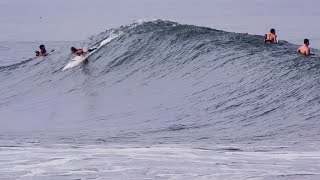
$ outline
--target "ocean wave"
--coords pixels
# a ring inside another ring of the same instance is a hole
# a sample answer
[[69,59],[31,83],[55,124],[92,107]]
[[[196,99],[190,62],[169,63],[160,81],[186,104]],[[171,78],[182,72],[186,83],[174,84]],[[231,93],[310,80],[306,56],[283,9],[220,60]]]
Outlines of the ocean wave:
[[[121,32],[121,36],[115,38],[89,58],[87,63],[66,71],[60,71],[72,57],[69,53],[69,49],[58,49],[45,59],[23,62],[0,68],[1,85],[0,114],[8,119],[1,122],[1,130],[16,130],[37,132],[47,128],[45,133],[52,134],[59,132],[66,136],[76,136],[83,140],[110,139],[117,137],[114,141],[127,142],[127,140],[156,143],[175,143],[183,141],[197,142],[222,141],[244,141],[255,142],[275,140],[280,143],[281,139],[285,141],[305,141],[319,139],[320,98],[317,92],[320,88],[319,81],[320,69],[319,57],[307,57],[296,54],[297,46],[284,41],[279,44],[264,44],[262,36],[229,32],[203,27],[184,25],[175,22],[156,20],[158,21],[141,22],[106,31],[91,37],[86,41],[84,46],[90,47],[100,43],[109,37],[111,32]],[[27,123],[20,123],[22,117]],[[8,108],[16,113],[11,113]]]

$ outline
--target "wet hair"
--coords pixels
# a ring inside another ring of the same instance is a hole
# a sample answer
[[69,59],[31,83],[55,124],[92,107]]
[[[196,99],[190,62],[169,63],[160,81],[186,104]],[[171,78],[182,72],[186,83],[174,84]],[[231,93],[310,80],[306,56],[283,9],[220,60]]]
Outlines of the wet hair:
[[73,52],[79,51],[74,47],[71,47],[70,50]]
[[271,29],[270,32],[271,33],[275,34],[275,29]]
[[43,44],[38,47],[41,49],[45,48],[45,47]]
[[308,44],[309,43],[309,39],[304,39],[304,44]]

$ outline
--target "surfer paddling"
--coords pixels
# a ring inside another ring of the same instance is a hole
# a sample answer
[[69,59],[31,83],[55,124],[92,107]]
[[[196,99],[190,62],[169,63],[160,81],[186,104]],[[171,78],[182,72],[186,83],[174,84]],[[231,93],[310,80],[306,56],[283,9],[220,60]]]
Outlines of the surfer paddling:
[[304,43],[297,51],[297,52],[307,56],[311,55],[310,52],[309,43],[309,39],[304,39]]
[[77,56],[83,56],[87,55],[88,52],[91,52],[95,50],[96,49],[98,48],[83,49],[76,49],[75,47],[71,47],[70,50],[72,55],[73,54]]
[[75,47],[71,47],[70,50],[71,50],[71,54],[73,54],[77,56],[84,56],[88,53],[82,49],[76,49]]
[[278,43],[277,37],[275,29],[271,29],[269,34],[265,34],[265,37],[264,42],[267,43],[267,42],[270,43]]
[[47,54],[47,53],[46,49],[44,45],[40,45],[39,47],[40,49],[39,56],[46,56]]
[[43,56],[44,56],[48,55],[44,45],[40,45],[40,47],[39,45],[40,51],[35,51],[35,53],[36,57]]

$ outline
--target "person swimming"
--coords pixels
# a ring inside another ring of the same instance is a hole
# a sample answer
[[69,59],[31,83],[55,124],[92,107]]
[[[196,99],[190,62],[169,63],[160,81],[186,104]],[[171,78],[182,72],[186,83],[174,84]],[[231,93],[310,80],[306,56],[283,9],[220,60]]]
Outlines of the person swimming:
[[271,29],[269,34],[265,34],[265,37],[264,42],[267,43],[267,42],[270,43],[278,43],[277,37],[275,29]]
[[297,52],[305,55],[308,56],[310,55],[310,48],[308,47],[309,45],[309,39],[304,39],[304,43],[297,51]]
[[84,56],[89,52],[91,52],[95,50],[96,49],[98,49],[96,47],[88,49],[76,49],[75,47],[71,47],[70,49],[72,54],[76,55],[77,56]]
[[88,53],[82,49],[76,49],[75,47],[71,47],[70,50],[72,55],[73,54],[77,56],[84,56]]
[[46,56],[47,54],[47,52],[44,45],[40,45],[39,48],[40,48],[39,55],[40,56]]

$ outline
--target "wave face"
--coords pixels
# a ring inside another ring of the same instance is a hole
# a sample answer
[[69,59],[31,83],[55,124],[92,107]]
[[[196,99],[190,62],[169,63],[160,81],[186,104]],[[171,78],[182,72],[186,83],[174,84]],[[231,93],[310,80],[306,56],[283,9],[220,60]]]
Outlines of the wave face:
[[[279,44],[263,44],[261,36],[246,35],[158,20],[150,22],[138,23],[106,31],[91,37],[84,44],[89,47],[99,43],[111,34],[119,34],[119,36],[100,49],[82,65],[66,71],[60,71],[71,58],[69,54],[69,45],[61,46],[45,58],[32,59],[14,64],[0,67],[0,113],[1,119],[0,124],[1,140],[20,142],[100,143],[193,144],[227,143],[272,144],[315,142],[320,139],[320,98],[319,93],[320,57],[304,57],[295,53],[297,46],[286,42]],[[3,45],[0,50],[6,50]]]

